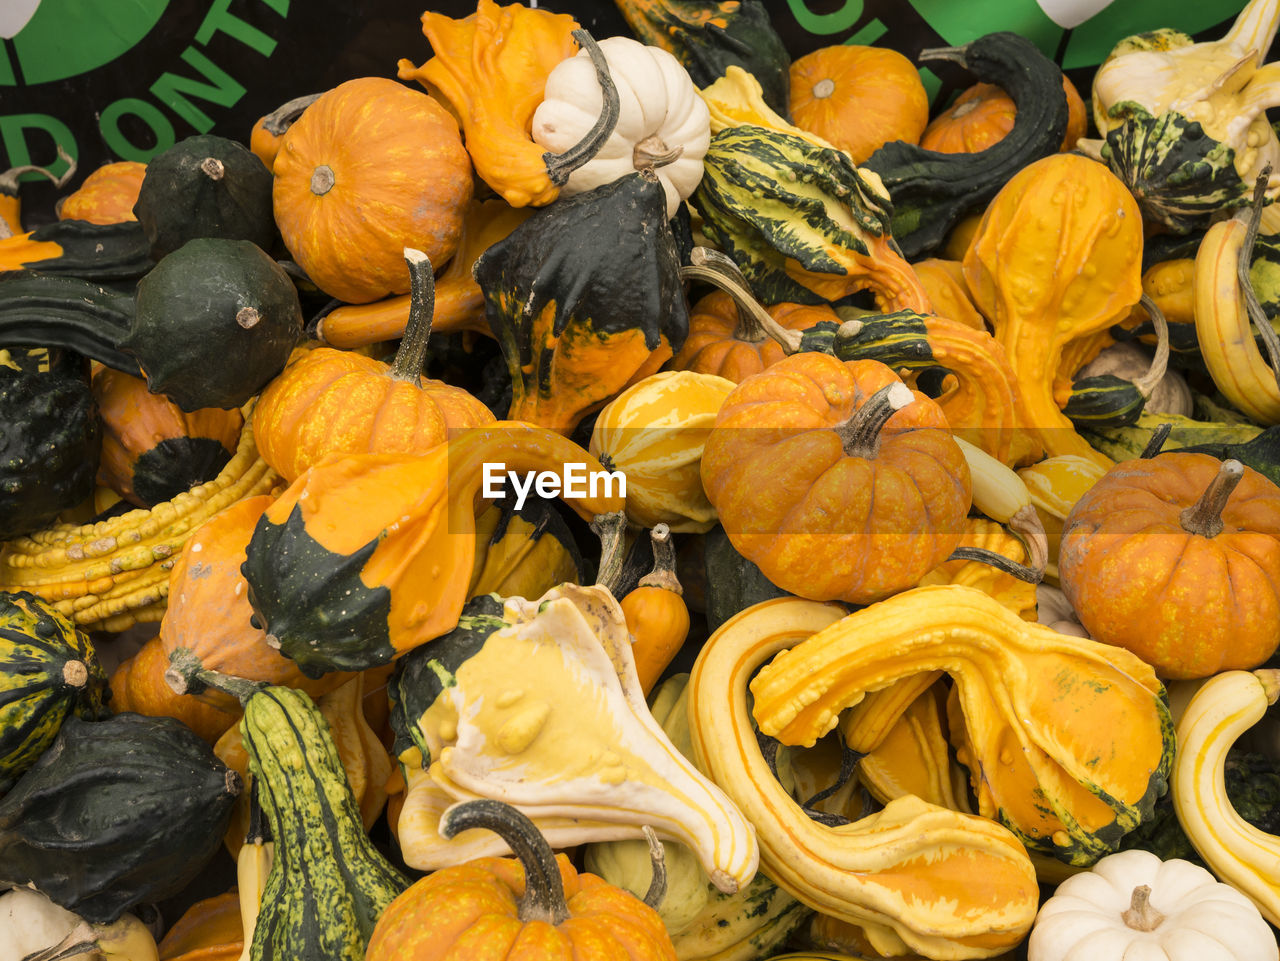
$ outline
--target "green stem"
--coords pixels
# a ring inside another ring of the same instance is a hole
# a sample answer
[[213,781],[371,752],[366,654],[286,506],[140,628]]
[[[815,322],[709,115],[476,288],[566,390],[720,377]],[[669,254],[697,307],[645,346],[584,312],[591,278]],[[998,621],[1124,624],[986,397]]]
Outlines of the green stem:
[[608,63],[598,44],[586,30],[580,29],[572,31],[572,36],[587,53],[594,64],[603,99],[601,114],[593,126],[579,142],[560,155],[548,151],[542,155],[549,178],[554,185],[563,186],[574,171],[583,166],[595,157],[614,131],[620,115],[620,100],[616,86],[611,76]]
[[420,383],[432,329],[435,298],[435,289],[433,268],[427,255],[422,251],[412,248],[404,248],[403,254],[409,269],[411,283],[409,317],[390,371],[390,378],[416,384]]
[[179,648],[170,653],[170,667],[163,673],[166,684],[178,695],[190,694],[197,695],[210,688],[231,695],[244,704],[255,694],[270,686],[264,682],[252,681],[204,668],[198,656],[191,649]]

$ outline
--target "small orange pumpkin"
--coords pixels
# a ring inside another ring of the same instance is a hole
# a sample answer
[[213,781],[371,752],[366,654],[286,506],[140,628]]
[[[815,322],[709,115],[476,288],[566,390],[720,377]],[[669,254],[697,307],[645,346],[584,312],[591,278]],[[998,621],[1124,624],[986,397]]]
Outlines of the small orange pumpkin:
[[959,543],[972,495],[969,468],[940,408],[925,395],[909,390],[889,367],[872,360],[842,362],[827,354],[805,352],[793,355],[744,382],[725,400],[704,450],[701,469],[705,489],[733,546],[779,587],[805,598],[867,604],[912,586],[950,555]]
[[[964,90],[950,106],[930,123],[919,140],[921,147],[945,153],[975,153],[986,149],[1003,139],[1013,127],[1017,110],[1012,98],[999,86],[988,83],[978,83]],[[1060,151],[1065,152],[1074,149],[1076,142],[1085,135],[1087,128],[1087,115],[1083,99],[1064,73],[1063,86],[1068,106],[1068,123]]]
[[472,168],[454,118],[433,98],[388,79],[374,77],[349,80],[319,97],[285,133],[274,163],[273,211],[285,245],[311,280],[325,293],[349,303],[365,303],[410,290],[410,279],[401,253],[405,246],[421,247],[432,261],[443,264],[457,249],[463,215],[473,191]]
[[844,44],[821,48],[793,61],[790,68],[790,108],[795,125],[818,135],[849,153],[855,164],[862,164],[886,142],[901,140],[917,144],[928,123],[929,100],[915,65],[901,53],[887,48]]
[[58,218],[64,220],[80,220],[101,225],[120,223],[137,220],[133,212],[146,170],[146,164],[134,161],[123,161],[105,165],[91,172],[77,190],[66,197],[58,207]]
[[1058,566],[1061,587],[1091,637],[1131,650],[1168,679],[1200,679],[1222,671],[1255,669],[1276,651],[1280,636],[1280,488],[1259,473],[1233,460],[1222,462],[1207,454],[1173,452],[1117,464],[1078,500],[1064,523]]
[[291,484],[309,467],[325,459],[350,453],[422,453],[447,440],[449,430],[482,426],[495,420],[488,408],[465,391],[435,380],[422,380],[421,373],[431,329],[435,290],[431,265],[422,252],[408,249],[403,253],[411,269],[414,301],[404,337],[392,365],[349,351],[318,347],[300,355],[264,390],[254,411],[254,432],[262,457]]

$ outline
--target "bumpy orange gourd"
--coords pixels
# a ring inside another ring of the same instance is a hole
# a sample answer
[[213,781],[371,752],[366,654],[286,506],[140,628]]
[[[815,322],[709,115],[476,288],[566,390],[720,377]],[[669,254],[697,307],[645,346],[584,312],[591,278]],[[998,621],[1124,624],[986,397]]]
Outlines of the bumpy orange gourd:
[[122,161],[102,166],[89,174],[78,189],[64,199],[58,209],[58,218],[64,220],[81,220],[102,225],[136,221],[132,208],[137,200],[146,168],[145,164],[134,161]]
[[354,453],[422,453],[447,440],[451,429],[463,429],[493,423],[493,413],[469,393],[439,381],[421,379],[434,308],[434,288],[430,263],[417,251],[405,251],[412,270],[415,302],[405,334],[392,365],[349,351],[319,347],[300,355],[264,390],[254,411],[254,430],[263,458],[291,483],[308,468],[328,458]]
[[964,279],[962,264],[958,261],[935,258],[929,258],[912,263],[912,268],[926,291],[937,313],[979,331],[987,331],[986,322],[973,303]]
[[464,212],[473,192],[472,168],[453,116],[431,97],[389,79],[372,77],[350,80],[329,91],[309,106],[284,136],[274,164],[273,207],[280,234],[292,257],[320,289],[341,301],[364,303],[410,290],[410,279],[401,253],[405,246],[421,247],[432,261],[443,264],[456,251]]
[[993,199],[964,258],[964,275],[976,306],[992,324],[995,338],[1004,347],[1026,406],[1027,430],[1043,443],[1047,455],[1078,454],[1109,468],[1112,462],[1081,437],[1055,401],[1054,389],[1063,357],[1075,341],[1108,331],[1113,324],[1125,319],[1140,298],[1143,227],[1138,205],[1125,185],[1102,164],[1077,155],[1060,153],[1034,162],[1015,175]]
[[1210,455],[1174,451],[1117,465],[1079,499],[1064,524],[1058,564],[1060,585],[1086,629],[1098,640],[1127,648],[1155,667],[1162,677],[1176,679],[1203,678],[1227,670],[1249,670],[1263,663],[1280,644],[1280,487],[1237,461],[1221,462]]
[[[945,153],[976,153],[986,149],[1003,139],[1013,127],[1017,110],[1012,98],[1000,87],[990,83],[978,83],[964,90],[950,106],[929,123],[919,140],[921,147]],[[1087,112],[1081,96],[1069,79],[1063,74],[1063,85],[1068,107],[1068,122],[1060,150],[1064,152],[1074,149],[1076,142],[1085,135],[1087,128]]]
[[795,125],[818,135],[849,153],[855,164],[863,164],[881,145],[898,139],[917,144],[928,123],[929,99],[916,68],[907,57],[889,48],[844,44],[821,48],[793,61],[790,68],[790,109]]
[[922,393],[910,391],[887,366],[871,360],[842,362],[827,354],[803,353],[791,356],[744,382],[726,399],[703,453],[703,485],[733,546],[780,588],[810,599],[869,603],[912,585],[949,556],[959,542],[972,494],[968,465],[939,407]]

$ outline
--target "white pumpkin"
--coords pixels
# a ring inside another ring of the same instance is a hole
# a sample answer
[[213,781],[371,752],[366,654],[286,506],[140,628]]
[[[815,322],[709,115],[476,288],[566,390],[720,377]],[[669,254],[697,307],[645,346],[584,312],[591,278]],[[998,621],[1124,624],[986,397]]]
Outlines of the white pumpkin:
[[53,902],[45,895],[29,888],[19,887],[0,894],[0,961],[21,961],[28,957],[103,959],[107,961],[158,961],[158,952],[155,940],[148,929],[135,915],[127,913],[111,924],[91,924]]
[[1280,953],[1275,937],[1253,902],[1230,886],[1219,882],[1207,870],[1181,859],[1162,861],[1154,854],[1140,850],[1129,850],[1103,857],[1091,870],[1066,879],[1040,908],[1028,942],[1028,961],[1232,961],[1278,961]]
[[[599,42],[620,97],[620,114],[616,127],[597,155],[571,174],[561,193],[566,196],[588,191],[652,166],[666,192],[668,218],[675,215],[681,202],[693,193],[701,179],[710,137],[710,112],[682,64],[669,52],[620,35]],[[561,154],[581,141],[601,115],[603,100],[595,69],[585,50],[557,64],[548,76],[543,101],[533,114],[532,139],[552,153]]]

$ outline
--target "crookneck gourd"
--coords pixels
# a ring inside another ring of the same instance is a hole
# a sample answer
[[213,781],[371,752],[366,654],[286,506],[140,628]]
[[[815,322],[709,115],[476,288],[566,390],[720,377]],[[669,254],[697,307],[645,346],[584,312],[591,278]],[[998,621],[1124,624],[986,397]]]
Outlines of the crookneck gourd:
[[910,586],[947,558],[958,544],[972,495],[968,463],[950,434],[945,418],[933,400],[906,387],[888,367],[872,359],[844,362],[825,354],[807,351],[793,355],[739,385],[722,405],[702,456],[702,483],[733,546],[780,588],[813,599],[868,603]]
[[1000,141],[977,153],[942,153],[899,140],[882,146],[866,162],[866,168],[879,176],[892,202],[892,232],[903,253],[914,260],[942,245],[948,232],[966,214],[983,206],[1023,167],[1058,150],[1066,130],[1069,112],[1060,69],[1029,40],[1008,31],[980,37],[961,47],[923,50],[919,60],[948,60],[960,64],[978,79],[995,83],[1007,92],[1016,105],[1017,114],[1012,129]]
[[479,257],[473,271],[484,293],[488,322],[502,349],[512,384],[511,417],[568,434],[583,417],[597,410],[629,384],[655,371],[682,346],[688,331],[688,309],[679,272],[680,256],[667,218],[665,193],[652,170],[630,174],[590,191],[565,198],[537,212]]
[[913,309],[927,313],[932,308],[922,287],[894,241],[890,226],[891,201],[878,175],[853,165],[848,156],[838,149],[821,147],[809,140],[748,123],[726,128],[713,137],[704,161],[705,174],[691,201],[703,219],[702,232],[736,261],[764,303],[792,302],[814,304],[870,289],[880,310]]
[[[571,16],[516,3],[503,7],[493,0],[478,0],[475,13],[459,19],[428,10],[422,14],[422,27],[435,55],[419,68],[405,58],[397,63],[400,80],[415,80],[443,99],[462,126],[466,148],[478,176],[513,207],[544,206],[554,201],[571,173],[595,156],[614,129],[619,115],[619,98],[602,53],[586,31],[580,30]],[[550,152],[530,136],[535,111],[543,101],[548,78],[556,66],[576,53],[579,44],[589,52],[604,105],[584,139],[563,153]]]
[[915,588],[855,613],[776,658],[752,680],[753,711],[762,732],[788,744],[809,745],[840,722],[840,712],[904,678],[931,683],[931,671],[946,671],[955,682],[947,712],[959,759],[969,768],[980,814],[1007,825],[1029,849],[1075,864],[1088,864],[1116,849],[1121,837],[1151,815],[1155,800],[1165,792],[1173,755],[1172,725],[1163,687],[1151,667],[1136,656],[1106,644],[1069,636],[1024,620],[982,591],[959,584]]
[[319,346],[299,355],[262,393],[254,411],[255,432],[263,458],[291,483],[312,465],[331,457],[355,453],[422,453],[446,441],[451,431],[481,426],[495,420],[487,408],[467,392],[436,380],[422,378],[434,310],[434,283],[431,264],[423,252],[408,247],[402,252],[412,278],[412,305],[407,327],[391,364],[347,350]]
[[72,623],[35,596],[25,593],[0,593],[0,796],[50,746],[65,718],[74,713],[93,721],[102,710],[107,679],[91,642]]
[[[1100,164],[1073,154],[1054,154],[1025,167],[1008,182],[988,207],[964,261],[964,275],[978,307],[993,324],[995,338],[1004,347],[1030,419],[1023,427],[1040,441],[1048,456],[1074,454],[1094,459],[1106,468],[1112,464],[1077,433],[1055,399],[1055,381],[1064,354],[1073,343],[1106,330],[1128,315],[1141,296],[1142,221],[1136,203],[1121,182]],[[1057,266],[1046,272],[1047,261]]]
[[[622,609],[606,588],[563,585],[537,599],[480,597],[468,604],[455,630],[418,649],[399,666],[390,688],[395,748],[402,764],[428,771],[432,780],[456,800],[499,796],[532,817],[581,819],[584,831],[601,822],[615,829],[582,840],[635,837],[644,825],[691,848],[717,888],[730,893],[746,886],[755,873],[758,854],[750,826],[731,802],[673,745],[645,704]],[[419,838],[419,856],[452,857],[445,846]],[[407,800],[399,828],[402,846],[411,842],[406,832]]]
[[[879,812],[835,828],[811,819],[775,778],[761,750],[748,699],[748,683],[754,671],[770,657],[841,621],[844,608],[791,597],[760,603],[726,622],[704,645],[690,677],[688,711],[695,756],[755,827],[761,854],[761,867],[780,887],[814,909],[865,927],[875,949],[886,956],[914,951],[952,959],[986,957],[1017,944],[1031,926],[1039,896],[1034,871],[1021,842],[1010,831],[991,820],[940,808],[909,795],[896,799]],[[808,679],[835,673],[830,663]]]
[[[473,430],[424,454],[353,454],[320,463],[298,478],[264,513],[250,541],[243,567],[251,603],[270,643],[295,661],[304,675],[315,678],[334,670],[361,670],[383,664],[454,628],[467,597],[476,551],[475,520],[487,464],[504,464],[506,472],[547,471],[560,475],[563,492],[566,464],[585,465],[588,473],[604,469],[588,452],[551,431],[512,421],[502,421]],[[584,517],[620,510],[624,499],[613,491],[565,499]]]

